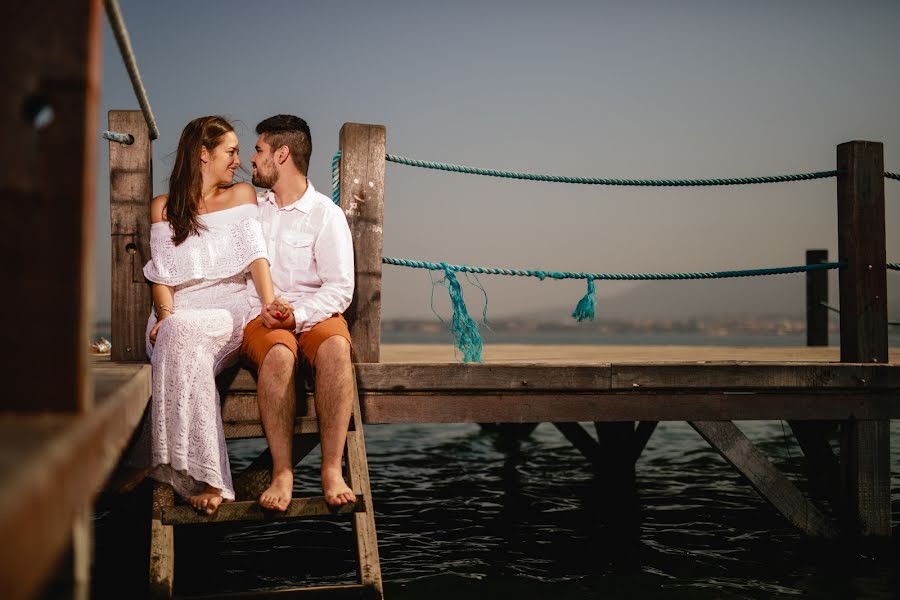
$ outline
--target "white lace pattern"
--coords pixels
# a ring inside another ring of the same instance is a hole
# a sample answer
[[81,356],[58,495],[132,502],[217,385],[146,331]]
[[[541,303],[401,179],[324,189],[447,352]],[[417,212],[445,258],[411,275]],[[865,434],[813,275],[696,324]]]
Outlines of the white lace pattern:
[[167,223],[155,223],[151,229],[151,260],[144,268],[144,275],[152,281],[174,287],[174,313],[161,323],[154,346],[149,342],[149,332],[156,323],[156,316],[151,313],[147,326],[147,352],[151,359],[153,378],[151,404],[132,463],[157,466],[151,476],[172,485],[182,498],[200,493],[209,485],[221,489],[223,498],[234,499],[234,491],[222,423],[220,399],[215,383],[215,376],[237,360],[243,333],[250,311],[247,294],[248,267],[255,259],[268,257],[256,206],[244,205],[200,216],[207,229],[176,246],[171,241],[171,229]]

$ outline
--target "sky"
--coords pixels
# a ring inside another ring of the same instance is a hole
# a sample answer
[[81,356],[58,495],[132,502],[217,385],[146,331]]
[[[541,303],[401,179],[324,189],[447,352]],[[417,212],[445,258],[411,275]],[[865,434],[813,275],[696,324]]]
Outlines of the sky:
[[[294,113],[309,121],[314,142],[309,180],[330,197],[330,166],[343,122],[384,124],[389,153],[427,160],[507,170],[586,177],[645,178],[699,178],[760,176],[835,169],[835,146],[854,139],[884,142],[886,170],[900,172],[900,34],[900,2],[711,1],[555,2],[296,2],[194,2],[119,0],[161,136],[153,145],[154,194],[164,193],[181,129],[194,117],[218,113],[236,121],[244,164],[249,165],[257,122],[276,113]],[[594,272],[671,272],[739,269],[803,264],[806,248],[825,248],[837,259],[836,180],[710,188],[625,188],[526,182],[423,170],[387,163],[385,187],[384,255],[392,257],[493,267]],[[584,282],[482,276],[491,317],[505,317],[553,307],[571,311],[584,291]],[[432,318],[432,279],[426,271],[384,266],[382,317]],[[108,146],[99,143],[95,268],[97,320],[108,320],[110,309]],[[104,18],[101,128],[106,128],[108,110],[139,108],[108,23]],[[900,262],[900,181],[886,180],[887,260]],[[484,302],[480,290],[463,282],[469,311],[480,314]],[[620,294],[634,284],[600,282],[598,296]],[[442,316],[450,313],[445,291],[437,289],[433,306]]]

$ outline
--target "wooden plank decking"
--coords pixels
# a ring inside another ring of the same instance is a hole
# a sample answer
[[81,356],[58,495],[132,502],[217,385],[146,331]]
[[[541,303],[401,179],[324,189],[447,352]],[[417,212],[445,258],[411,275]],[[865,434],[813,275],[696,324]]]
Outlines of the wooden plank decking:
[[[364,423],[435,422],[535,422],[788,419],[795,420],[900,418],[900,364],[851,364],[835,362],[839,348],[762,348],[611,346],[500,346],[487,349],[485,365],[464,365],[454,362],[389,362],[356,364]],[[224,391],[226,428],[241,430],[259,418],[254,395],[256,384],[249,372],[242,369],[228,375]],[[452,348],[441,346],[383,346],[383,360],[453,359]],[[298,410],[298,433],[314,427],[314,408],[310,395]]]
[[0,538],[4,541],[0,554],[0,598],[28,598],[50,572],[72,537],[73,527],[91,507],[93,500],[107,479],[139,421],[150,396],[151,382],[149,365],[98,363],[93,365],[94,394],[92,410],[79,414],[20,414],[8,413],[0,415]]

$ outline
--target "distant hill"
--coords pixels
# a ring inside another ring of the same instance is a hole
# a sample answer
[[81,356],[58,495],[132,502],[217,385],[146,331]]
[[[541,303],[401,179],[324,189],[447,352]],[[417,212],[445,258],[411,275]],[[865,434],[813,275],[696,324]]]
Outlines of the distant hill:
[[[678,319],[747,316],[778,316],[800,318],[805,317],[805,275],[793,275],[707,280],[645,282],[617,296],[604,296],[603,282],[597,282],[596,311],[597,320]],[[889,272],[887,277],[888,289],[888,318],[893,321],[900,321],[900,273]],[[551,322],[567,318],[573,307],[556,307],[514,315],[518,318]],[[830,273],[829,304],[836,307],[840,304],[836,273]]]

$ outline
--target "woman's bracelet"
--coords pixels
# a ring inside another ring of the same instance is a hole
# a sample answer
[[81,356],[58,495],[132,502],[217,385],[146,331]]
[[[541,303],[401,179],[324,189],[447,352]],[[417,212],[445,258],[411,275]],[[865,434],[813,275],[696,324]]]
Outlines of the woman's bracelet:
[[171,314],[174,314],[174,311],[172,307],[167,305],[159,305],[156,309],[155,313],[157,317],[158,320],[162,311],[166,311]]

